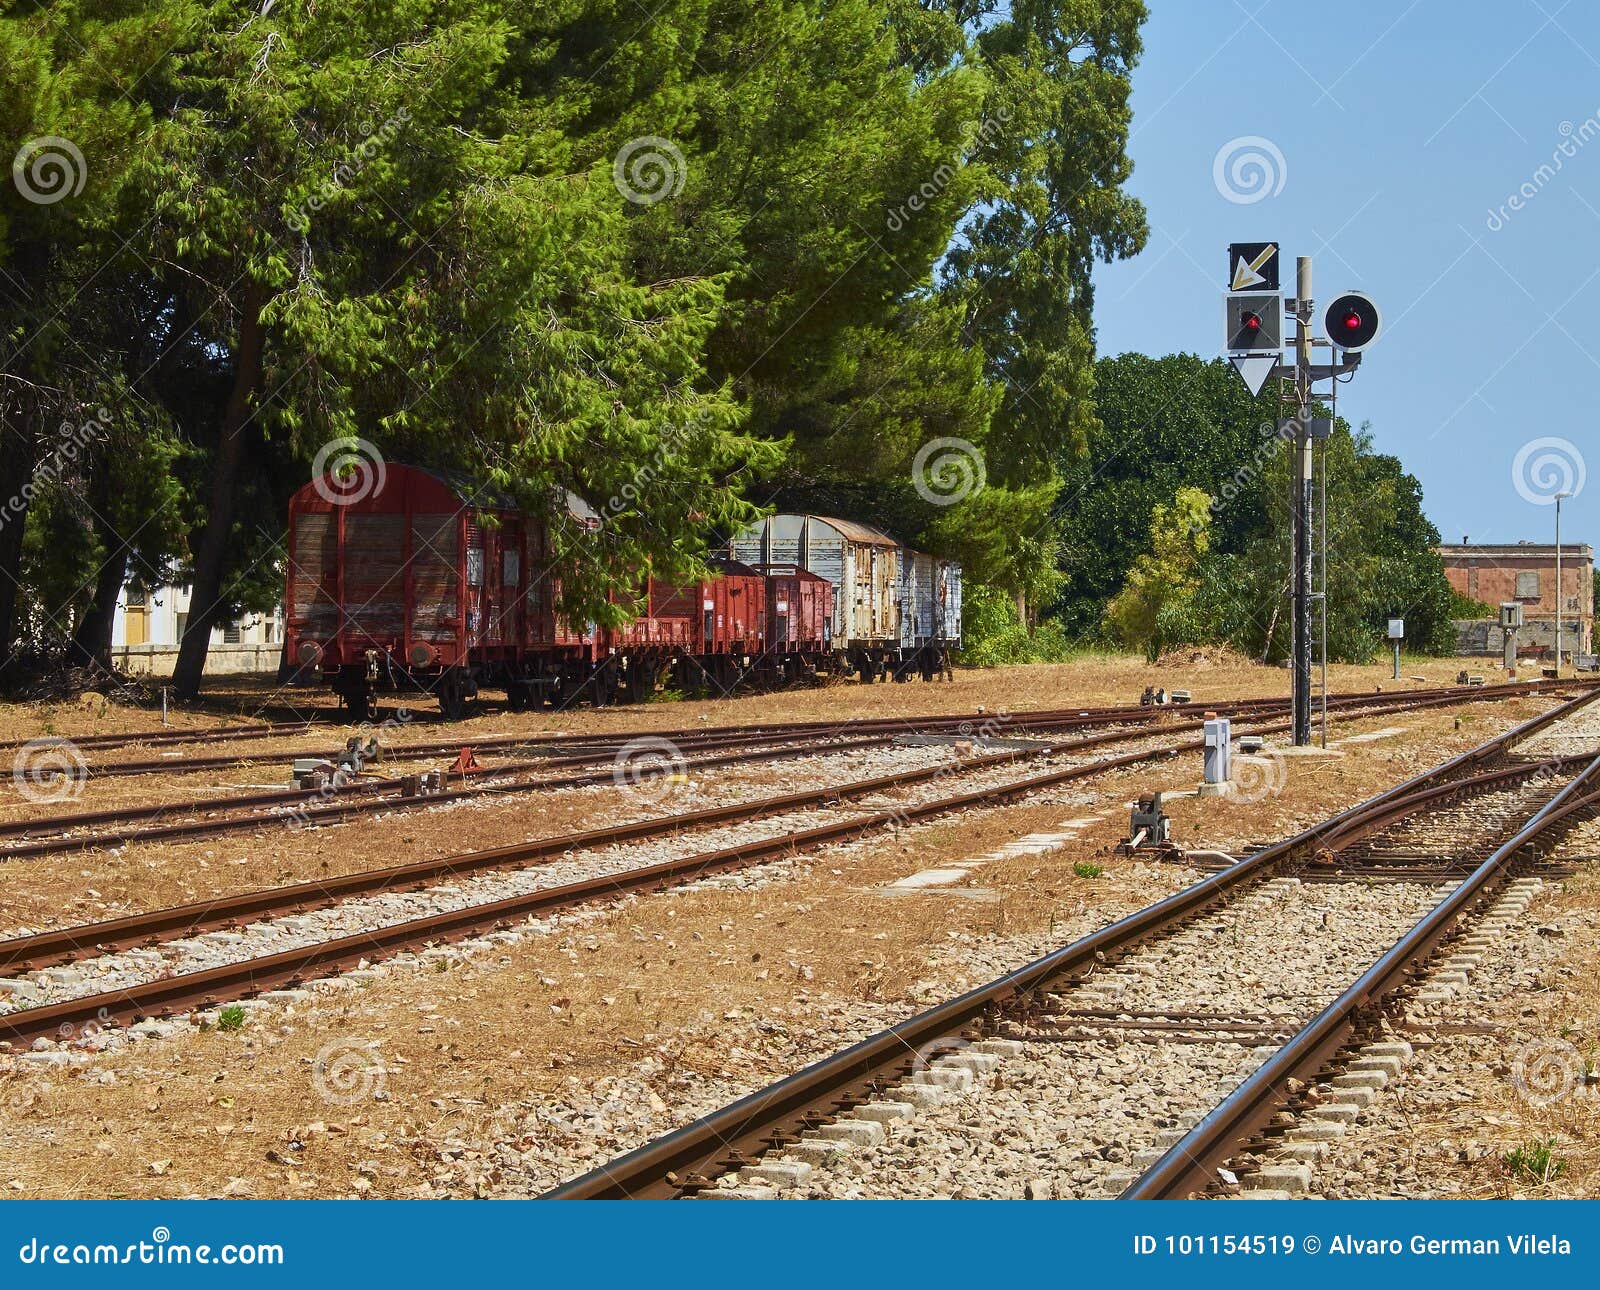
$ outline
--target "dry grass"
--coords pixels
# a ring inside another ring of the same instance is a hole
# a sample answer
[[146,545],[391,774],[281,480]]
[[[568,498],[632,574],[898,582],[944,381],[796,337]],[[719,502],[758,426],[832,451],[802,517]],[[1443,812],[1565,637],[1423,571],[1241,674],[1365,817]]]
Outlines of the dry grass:
[[[660,729],[749,724],[780,720],[815,720],[970,711],[976,705],[1016,710],[1079,705],[1097,706],[1135,702],[1145,685],[1191,688],[1198,700],[1288,694],[1288,671],[1259,666],[1222,650],[1151,666],[1134,656],[1090,655],[1063,664],[956,670],[954,683],[859,684],[851,681],[821,689],[738,695],[727,699],[632,705],[557,713],[510,714],[491,696],[482,715],[444,726],[433,721],[436,705],[425,697],[409,700],[417,718],[406,738],[431,741],[461,734],[483,738],[490,732],[578,731],[600,733],[625,729]],[[201,730],[259,720],[337,719],[336,708],[320,690],[284,690],[264,678],[220,677],[210,683],[205,708],[173,710],[173,726]],[[159,730],[159,710],[68,701],[0,704],[0,740]],[[1389,665],[1331,665],[1328,681],[1333,692],[1451,684],[1462,666],[1494,676],[1487,660],[1405,659],[1402,681],[1392,681]],[[228,749],[260,750],[270,756],[270,745],[244,739]],[[388,713],[408,699],[379,696]],[[239,715],[218,715],[226,708]]]

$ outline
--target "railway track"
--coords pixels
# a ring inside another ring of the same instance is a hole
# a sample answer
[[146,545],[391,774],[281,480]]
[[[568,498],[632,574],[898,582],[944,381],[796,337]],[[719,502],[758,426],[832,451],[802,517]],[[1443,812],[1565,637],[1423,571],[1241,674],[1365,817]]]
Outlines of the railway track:
[[[384,745],[384,755],[401,760],[453,755],[465,744],[480,752],[512,749],[617,746],[643,738],[663,738],[674,742],[710,735],[732,738],[760,736],[790,738],[847,728],[858,732],[892,730],[905,733],[949,730],[997,719],[1009,729],[1023,730],[1042,722],[1092,724],[1157,721],[1163,717],[1191,717],[1207,712],[1241,716],[1265,710],[1286,709],[1287,700],[1277,696],[1149,707],[1138,705],[1034,710],[990,715],[938,714],[910,717],[861,718],[843,721],[774,723],[713,728],[639,729],[599,736],[565,733],[473,737],[458,735],[451,739],[410,745],[391,742]],[[74,773],[80,779],[102,779],[162,774],[171,775],[242,766],[268,760],[277,761],[329,757],[332,750],[325,744],[228,755],[197,757],[175,753],[139,760],[86,763]],[[1419,700],[1454,695],[1465,701],[1493,701],[1517,695],[1565,691],[1590,682],[1541,680],[1511,685],[1434,688],[1401,692],[1358,692],[1329,696],[1330,711],[1362,701],[1408,696]],[[82,741],[49,736],[44,745],[95,747]],[[210,743],[238,737],[230,733],[219,733]],[[14,750],[36,741],[21,741],[9,746]],[[284,726],[279,734],[305,728]]]
[[[1000,804],[1111,770],[1165,758],[1202,743],[1192,739],[1053,768],[1021,778],[994,778],[974,789],[862,812],[811,827],[785,828],[760,839],[702,850],[660,862],[538,887],[498,900],[482,901],[266,955],[249,955],[216,967],[173,974],[170,965],[146,962],[144,978],[124,986],[0,1014],[0,1039],[16,1044],[205,1007],[269,990],[285,988],[421,946],[476,935],[562,910],[682,884],[952,812]],[[75,962],[215,933],[243,943],[242,927],[258,928],[271,919],[302,919],[309,911],[334,908],[354,899],[423,890],[431,883],[555,862],[580,851],[671,836],[694,829],[799,813],[959,776],[987,775],[1042,756],[1076,755],[1135,738],[1152,739],[1150,730],[1093,735],[1036,749],[1016,750],[861,781],[484,851],[260,891],[0,942],[0,980],[15,980],[29,972],[69,971]]]
[[[552,1198],[808,1195],[925,1195],[930,1171],[938,1193],[1019,1156],[1053,1177],[1053,1195],[1182,1196],[1229,1186],[1218,1169],[1230,1160],[1248,1167],[1317,1105],[1315,1079],[1328,1059],[1344,1054],[1354,1067],[1336,1088],[1370,1088],[1392,1061],[1378,1034],[1384,1006],[1500,891],[1530,854],[1600,806],[1600,758],[1587,753],[1519,763],[1510,754],[1517,743],[1574,714],[1592,697],[1585,695],[1085,938],[907,1020],[554,1189]],[[1423,883],[1386,883],[1362,872],[1365,858],[1438,870],[1441,856],[1463,862]],[[951,1107],[1003,1062],[1007,1092],[989,1092],[981,1109]],[[1337,888],[1299,881],[1311,870],[1341,870],[1351,879]],[[1284,1165],[1262,1168],[1260,1187],[1299,1177]],[[1109,1113],[1130,1118],[1109,1142],[1100,1121]],[[1327,1118],[1285,1146],[1314,1146]],[[915,1119],[914,1134],[885,1128]],[[994,1129],[974,1139],[974,1123]],[[1136,1179],[1127,1162],[1149,1169]]]
[[43,735],[32,738],[0,741],[0,754],[12,753],[29,746],[41,747],[71,745],[79,749],[101,751],[133,746],[155,746],[218,743],[239,739],[262,739],[294,734],[305,735],[329,723],[312,720],[291,722],[273,722],[242,726],[202,729],[181,729],[165,728],[147,731],[66,736]]
[[[421,796],[411,776],[359,781],[336,791],[292,788],[231,796],[180,799],[151,805],[0,822],[0,861],[125,845],[133,841],[193,840],[291,823],[298,829],[340,823],[365,815],[422,809],[454,802],[603,783],[614,777],[616,762],[634,741],[588,740],[576,751],[499,764],[476,776],[448,776],[445,790]],[[972,732],[972,717],[910,718],[891,718],[842,726],[814,724],[679,733],[676,740],[660,735],[637,737],[644,746],[659,747],[664,739],[685,770],[887,746],[905,733]],[[1130,738],[1165,718],[1190,716],[1188,707],[1036,712],[988,719],[1011,736],[1039,736],[1106,725],[1136,727]],[[1395,712],[1500,697],[1495,691],[1477,687],[1384,696],[1348,695],[1329,702],[1333,712]],[[1202,708],[1238,716],[1265,716],[1286,711],[1286,700],[1246,700],[1236,707]],[[555,776],[554,771],[611,763],[613,771]]]

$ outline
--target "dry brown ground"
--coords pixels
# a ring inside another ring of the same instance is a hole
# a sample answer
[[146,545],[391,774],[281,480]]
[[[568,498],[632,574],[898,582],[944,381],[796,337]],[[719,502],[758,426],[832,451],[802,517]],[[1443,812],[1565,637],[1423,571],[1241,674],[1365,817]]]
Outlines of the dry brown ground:
[[[969,711],[978,704],[1015,710],[1134,703],[1146,685],[1193,689],[1197,700],[1288,694],[1287,670],[1257,666],[1229,654],[1214,662],[1204,655],[1155,667],[1134,656],[1096,655],[1061,664],[956,670],[954,683],[857,684],[853,680],[824,688],[700,701],[665,702],[558,713],[511,714],[491,698],[484,714],[445,726],[432,720],[436,706],[426,698],[413,701],[416,719],[398,741],[428,742],[465,735],[559,731],[590,732],[752,724],[780,720],[802,721]],[[205,729],[263,719],[335,718],[336,713],[320,690],[285,690],[263,679],[222,677],[212,682],[205,709],[174,710],[174,725]],[[150,710],[68,701],[0,704],[0,740],[159,730],[159,709]],[[1329,666],[1329,688],[1333,692],[1450,684],[1463,666],[1495,680],[1501,675],[1483,660],[1403,659],[1401,682],[1391,680],[1391,664]],[[241,740],[226,749],[275,756],[269,741]],[[381,696],[388,716],[401,700]],[[238,716],[218,715],[223,708],[237,709]],[[318,747],[324,740],[314,735],[307,742]]]
[[[957,671],[953,684],[842,684],[824,689],[741,696],[719,701],[658,703],[565,713],[512,714],[495,710],[459,723],[440,723],[420,709],[414,722],[386,726],[381,739],[397,753],[384,774],[446,764],[449,757],[412,762],[400,756],[406,746],[428,743],[469,744],[494,737],[551,733],[602,734],[636,730],[699,730],[780,722],[837,720],[843,729],[855,720],[879,717],[1104,706],[1134,703],[1147,685],[1192,689],[1197,701],[1287,695],[1288,673],[1226,658],[1154,667],[1132,657],[1110,656],[1054,665]],[[348,730],[321,728],[267,739],[241,739],[220,744],[137,745],[84,753],[91,765],[158,759],[172,762],[171,771],[153,776],[88,780],[76,794],[54,802],[33,802],[8,789],[0,794],[0,822],[48,818],[98,810],[287,786],[290,753],[330,756],[342,746]],[[77,703],[0,704],[0,741],[156,728],[155,721],[114,706],[101,719]],[[1453,683],[1463,660],[1406,660],[1398,683],[1384,666],[1330,668],[1332,692],[1394,691]],[[264,684],[223,677],[217,684],[236,687],[217,696],[219,702],[256,692],[257,704],[269,693]],[[180,713],[174,722],[211,730],[231,723],[207,713]],[[228,766],[184,771],[185,757],[225,755],[239,759]],[[1498,675],[1469,661],[1464,664],[1497,681]]]
[[[447,1136],[493,1141],[500,1107],[559,1097],[572,1076],[586,1082],[633,1069],[645,1047],[669,1040],[679,1066],[711,1073],[726,1069],[725,1018],[793,1015],[802,1001],[881,1000],[906,1012],[963,983],[929,977],[937,948],[953,933],[988,936],[1043,930],[1086,910],[1105,923],[1180,883],[1183,873],[1111,856],[1125,830],[1125,805],[1139,790],[1190,788],[1199,770],[1192,756],[1175,763],[1112,773],[1076,786],[1059,801],[970,813],[820,859],[792,880],[753,890],[701,890],[628,902],[598,921],[474,957],[446,972],[403,968],[363,987],[281,1011],[257,1012],[238,1033],[194,1033],[105,1056],[85,1070],[0,1074],[11,1132],[0,1137],[0,1182],[20,1195],[161,1197],[232,1192],[256,1195],[417,1194],[438,1161],[402,1144]],[[1254,804],[1180,799],[1171,804],[1181,843],[1229,846],[1288,834],[1543,709],[1526,700],[1500,707],[1431,712],[1391,717],[1342,730],[1403,725],[1400,737],[1351,746],[1341,759],[1293,762],[1278,794]],[[973,878],[998,898],[979,902],[946,890],[888,898],[876,889],[907,873],[990,850],[1011,836],[1055,828],[1068,817],[1105,813],[1107,817],[1058,854],[991,865]],[[328,1042],[348,1038],[381,1042],[388,1098],[345,1108],[325,1105],[314,1089],[311,1063]],[[744,1076],[759,1085],[792,1069],[787,1048],[752,1049]],[[1133,672],[1100,693],[1124,697]],[[1080,861],[1104,867],[1098,879],[1076,874]]]
[[[683,812],[719,803],[730,787],[771,784],[774,794],[814,787],[814,776],[781,762],[700,770],[660,808],[650,808],[609,787],[570,792],[518,794],[426,810],[363,818],[337,827],[299,830],[276,824],[232,836],[186,841],[133,841],[118,848],[46,856],[10,862],[0,909],[0,936],[11,930],[80,924],[272,886],[309,881],[589,829],[661,812]],[[181,788],[146,779],[91,781],[80,805],[85,809],[148,804],[182,796]],[[1247,804],[1211,802],[1206,817],[1220,833],[1207,841],[1231,846],[1269,835],[1260,831],[1260,812]],[[1442,720],[1449,726],[1458,718],[1473,743],[1499,714],[1533,715],[1542,702],[1529,697],[1491,706],[1466,705]],[[1339,789],[1352,773],[1341,758],[1295,760],[1272,772],[1300,780],[1303,791],[1320,782]],[[1396,781],[1431,765],[1432,750],[1410,751],[1399,741],[1365,745],[1360,764],[1389,758]],[[871,777],[876,769],[854,770],[842,759],[829,776],[839,783]],[[1339,728],[1344,735],[1396,725],[1399,719],[1376,718]],[[1173,808],[1181,822],[1194,808],[1181,800]]]
[[[1463,1099],[1415,1126],[1422,1141],[1480,1141],[1489,1149],[1478,1158],[1461,1160],[1453,1168],[1434,1165],[1436,1194],[1461,1198],[1534,1196],[1543,1198],[1582,1199],[1600,1196],[1600,1085],[1585,1080],[1600,1069],[1600,975],[1595,964],[1595,936],[1600,927],[1600,870],[1591,867],[1545,891],[1528,915],[1546,928],[1562,927],[1561,950],[1538,974],[1537,985],[1462,1020],[1486,1023],[1494,1037],[1479,1041],[1479,1060],[1456,1061],[1456,1070],[1470,1091]],[[1515,1166],[1508,1155],[1540,1145],[1549,1147],[1547,1178]],[[1592,824],[1570,840],[1562,855],[1593,857],[1600,848],[1600,824]],[[1537,1093],[1557,1094],[1546,1105],[1517,1091],[1518,1062],[1533,1063],[1532,1084]],[[1554,1082],[1541,1085],[1540,1074]]]

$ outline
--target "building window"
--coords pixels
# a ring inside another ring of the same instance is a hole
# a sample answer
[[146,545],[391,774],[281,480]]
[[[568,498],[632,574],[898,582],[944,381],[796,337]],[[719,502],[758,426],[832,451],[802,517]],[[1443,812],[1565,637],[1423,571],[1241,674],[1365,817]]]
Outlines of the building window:
[[1515,594],[1518,599],[1532,599],[1537,600],[1540,596],[1540,576],[1538,571],[1519,571],[1516,575],[1516,590]]
[[231,623],[224,626],[223,631],[223,643],[236,645],[241,643],[242,637],[242,629],[238,623]]

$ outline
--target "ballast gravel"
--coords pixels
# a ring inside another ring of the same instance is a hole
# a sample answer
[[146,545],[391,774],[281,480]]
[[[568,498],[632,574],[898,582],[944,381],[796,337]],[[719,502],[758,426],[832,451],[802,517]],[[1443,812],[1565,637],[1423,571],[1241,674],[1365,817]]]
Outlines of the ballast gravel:
[[[803,1185],[769,1191],[792,1198],[1110,1197],[1270,1055],[1276,1044],[1244,1042],[1163,1042],[1159,1035],[1142,1040],[1124,1030],[1061,1043],[1041,1029],[1011,1026],[1000,1033],[1025,1044],[1020,1055],[1001,1058],[972,1091],[889,1123],[880,1146],[842,1153],[834,1164],[809,1169]],[[1255,889],[1225,910],[1132,955],[1059,996],[1063,1006],[1113,1010],[1122,1018],[1174,1011],[1264,1017],[1296,1029],[1353,980],[1451,888],[1417,884],[1306,884],[1284,878]],[[1071,1026],[1091,1019],[1062,1017]]]

